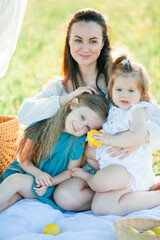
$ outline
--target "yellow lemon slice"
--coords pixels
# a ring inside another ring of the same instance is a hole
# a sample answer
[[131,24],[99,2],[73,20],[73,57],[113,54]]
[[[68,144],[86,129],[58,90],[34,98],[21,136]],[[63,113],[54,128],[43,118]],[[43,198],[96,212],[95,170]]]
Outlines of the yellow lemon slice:
[[42,232],[43,234],[58,235],[60,232],[60,228],[55,224],[49,224],[45,226]]
[[142,234],[155,235],[156,235],[152,230],[149,230],[142,232]]
[[133,231],[131,232],[139,233],[139,231],[137,229],[130,227],[126,229],[129,231]]
[[96,139],[92,137],[92,133],[96,133],[100,132],[94,129],[93,129],[91,130],[87,133],[87,141],[92,145],[96,147],[104,145],[102,144],[104,143],[95,142]]
[[160,227],[157,227],[151,230],[155,233],[155,234],[160,235]]

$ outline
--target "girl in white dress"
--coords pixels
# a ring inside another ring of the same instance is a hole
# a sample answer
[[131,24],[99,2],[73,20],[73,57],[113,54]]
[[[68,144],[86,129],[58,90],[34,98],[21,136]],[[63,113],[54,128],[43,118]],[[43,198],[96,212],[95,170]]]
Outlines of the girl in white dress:
[[[113,105],[110,109],[108,118],[99,133],[93,133],[96,142],[98,142],[105,144],[97,148],[96,153],[96,159],[91,159],[91,153],[87,152],[89,159],[89,163],[95,165],[95,160],[98,164],[100,169],[94,176],[80,168],[73,168],[71,172],[73,177],[77,177],[85,180],[92,190],[99,193],[114,192],[112,202],[114,198],[116,190],[126,189],[126,193],[140,191],[149,190],[154,183],[154,175],[152,171],[152,153],[149,142],[146,142],[130,155],[121,161],[119,157],[111,157],[107,152],[110,146],[121,147],[133,147],[140,143],[144,140],[147,133],[147,126],[150,122],[150,118],[154,109],[152,102],[150,91],[150,84],[148,75],[145,69],[142,65],[129,60],[126,55],[124,55],[119,57],[110,64],[109,71],[108,94],[109,99]],[[110,210],[110,214],[114,214],[121,201],[123,202],[123,194],[119,195],[117,205],[112,209],[113,204],[110,202],[109,206]],[[129,211],[131,210],[127,208],[122,208],[121,214],[126,213],[126,209]],[[159,194],[159,201],[160,199],[160,192]]]

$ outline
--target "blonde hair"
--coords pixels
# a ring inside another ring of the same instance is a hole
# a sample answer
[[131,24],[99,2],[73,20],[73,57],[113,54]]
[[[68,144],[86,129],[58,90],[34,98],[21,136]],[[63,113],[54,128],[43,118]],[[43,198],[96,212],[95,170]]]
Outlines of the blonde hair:
[[107,91],[108,91],[108,98],[112,103],[112,90],[114,83],[115,80],[117,76],[123,76],[128,78],[129,81],[130,77],[135,77],[133,78],[137,79],[137,87],[138,89],[141,93],[141,99],[139,100],[143,101],[152,102],[152,98],[150,86],[150,80],[147,72],[145,68],[142,64],[134,62],[129,59],[126,54],[124,54],[114,59],[116,60],[110,60],[109,68],[108,69],[108,79],[109,79]]
[[[65,122],[66,118],[71,111],[72,111],[70,107],[72,102],[72,100],[70,100],[70,101],[63,105],[55,115],[47,119],[41,121],[25,129],[18,146],[18,154],[21,154],[24,147],[28,138],[32,139],[33,143],[29,153],[30,155],[28,156],[35,166],[38,166],[48,155],[52,153],[55,146],[62,132],[65,127]],[[108,103],[105,97],[103,96],[85,93],[81,95],[77,96],[79,102],[77,107],[84,106],[88,107],[89,108],[95,112],[104,120],[107,118],[108,114]]]

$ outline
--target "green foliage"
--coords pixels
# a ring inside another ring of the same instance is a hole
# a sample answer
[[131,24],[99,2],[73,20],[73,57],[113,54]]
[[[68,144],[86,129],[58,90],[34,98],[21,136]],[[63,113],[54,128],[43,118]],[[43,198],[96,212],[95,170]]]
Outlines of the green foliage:
[[134,0],[130,1],[126,0],[119,1],[101,0],[80,0],[82,1],[66,0],[61,1],[55,0],[30,0],[28,3],[21,31],[16,50],[12,58],[11,64],[5,77],[0,80],[0,114],[16,115],[19,108],[24,99],[24,98],[36,95],[41,89],[43,85],[54,75],[58,75],[61,70],[61,59],[65,35],[66,23],[70,15],[79,9],[90,7],[96,9],[109,18],[109,22],[112,29],[112,45],[116,45],[126,47],[133,56],[147,68],[152,84],[152,93],[159,104],[160,102],[160,96],[159,92],[160,86],[160,63],[159,59],[160,53],[160,47],[159,43],[160,35],[160,29],[159,25],[160,19],[160,15],[159,0],[151,1],[153,0]]

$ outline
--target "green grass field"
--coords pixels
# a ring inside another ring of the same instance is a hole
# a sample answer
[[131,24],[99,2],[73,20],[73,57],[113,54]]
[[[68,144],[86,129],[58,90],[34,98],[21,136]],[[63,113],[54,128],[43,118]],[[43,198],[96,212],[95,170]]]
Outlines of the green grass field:
[[[98,0],[83,0],[79,1],[69,0],[29,0],[26,11],[22,28],[15,53],[12,58],[11,64],[5,77],[0,80],[0,114],[7,115],[16,115],[19,108],[25,97],[33,96],[39,92],[44,84],[54,75],[58,75],[61,69],[61,59],[63,48],[66,26],[66,22],[70,15],[79,9],[90,7],[96,9],[108,17],[108,21],[112,29],[112,37],[111,41],[112,45],[124,47],[132,54],[134,58],[143,64],[147,69],[151,80],[152,88],[152,92],[156,100],[160,105],[160,62],[159,58],[160,54],[160,47],[159,43],[160,35],[160,15],[159,0],[151,1],[153,0],[135,0],[131,1],[125,0],[120,1]],[[157,151],[154,158],[155,170],[158,174],[160,167],[157,163],[160,155]]]

